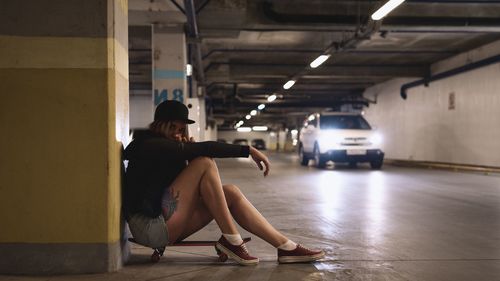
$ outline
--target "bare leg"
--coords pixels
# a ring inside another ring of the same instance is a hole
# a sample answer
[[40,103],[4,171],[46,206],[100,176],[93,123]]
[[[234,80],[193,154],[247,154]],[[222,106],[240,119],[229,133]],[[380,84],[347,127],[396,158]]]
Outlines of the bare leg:
[[[238,233],[237,229],[233,221],[225,199],[223,189],[215,162],[211,159],[206,157],[200,157],[191,161],[187,167],[179,174],[170,187],[178,200],[177,211],[166,221],[169,232],[169,239],[171,243],[177,241],[181,234],[185,232],[188,224],[192,223],[193,215],[200,204],[200,198],[215,220],[223,233],[232,234]],[[195,222],[200,224],[200,221]]]
[[[237,186],[233,185],[224,185],[223,188],[225,198],[232,215],[241,227],[261,238],[275,247],[283,244],[289,239],[273,227],[247,199],[241,192]],[[196,232],[208,224],[213,218],[204,204],[200,204],[193,212],[191,217],[192,219],[188,222],[184,231],[179,237],[181,241]]]
[[227,202],[232,215],[239,225],[245,229],[261,238],[275,247],[277,247],[285,243],[289,239],[274,228],[243,194],[237,186],[233,185],[225,185],[224,190]]

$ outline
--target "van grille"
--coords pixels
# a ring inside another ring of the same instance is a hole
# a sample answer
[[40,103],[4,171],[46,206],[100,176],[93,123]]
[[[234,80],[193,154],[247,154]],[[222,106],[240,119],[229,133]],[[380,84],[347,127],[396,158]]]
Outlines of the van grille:
[[341,144],[341,145],[346,146],[357,146],[370,145],[366,137],[347,137],[349,138],[344,138],[344,140]]
[[365,137],[358,137],[356,138],[352,137],[348,137],[343,139],[347,142],[360,142],[365,141],[368,139]]

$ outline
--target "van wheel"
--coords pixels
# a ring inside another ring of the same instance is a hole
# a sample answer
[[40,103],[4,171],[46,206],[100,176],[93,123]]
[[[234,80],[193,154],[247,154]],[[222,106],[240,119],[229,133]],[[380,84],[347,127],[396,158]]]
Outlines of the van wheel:
[[324,168],[326,165],[327,160],[326,160],[324,156],[322,156],[319,150],[319,149],[318,145],[315,145],[314,150],[314,154],[315,164],[317,168]]
[[304,166],[308,166],[309,159],[306,155],[305,157],[305,154],[303,150],[303,148],[301,145],[299,148],[299,160],[301,165]]
[[373,170],[380,170],[383,164],[383,161],[381,160],[374,160],[376,161],[372,161],[371,160],[370,165]]

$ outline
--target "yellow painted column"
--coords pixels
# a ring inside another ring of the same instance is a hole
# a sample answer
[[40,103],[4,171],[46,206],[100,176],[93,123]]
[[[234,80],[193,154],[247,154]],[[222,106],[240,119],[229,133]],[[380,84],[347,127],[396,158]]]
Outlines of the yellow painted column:
[[0,273],[29,274],[81,273],[115,271],[121,267],[120,234],[120,182],[121,144],[126,145],[128,133],[128,25],[126,0],[91,0],[69,1],[25,0],[21,1],[3,1],[0,10],[0,129],[0,221]]

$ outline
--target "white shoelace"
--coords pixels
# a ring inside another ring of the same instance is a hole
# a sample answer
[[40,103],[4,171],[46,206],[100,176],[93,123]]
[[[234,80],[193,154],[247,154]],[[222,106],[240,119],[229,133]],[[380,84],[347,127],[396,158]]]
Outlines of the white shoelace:
[[244,243],[241,245],[239,246],[242,247],[245,253],[249,255],[248,249],[247,248],[245,244]]

